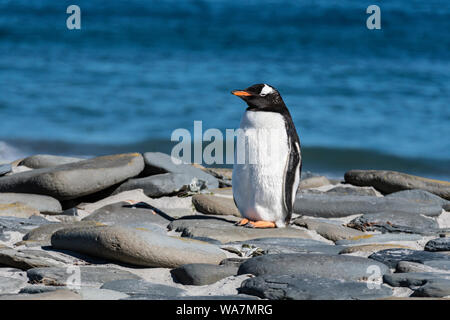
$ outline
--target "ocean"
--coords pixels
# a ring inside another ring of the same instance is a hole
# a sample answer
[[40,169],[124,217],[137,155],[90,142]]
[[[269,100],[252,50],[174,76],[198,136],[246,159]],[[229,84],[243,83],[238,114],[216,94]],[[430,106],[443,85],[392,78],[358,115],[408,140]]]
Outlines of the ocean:
[[[245,104],[229,92],[234,89],[243,89],[255,83],[268,83],[279,90],[290,110],[302,143],[304,170],[340,177],[349,169],[389,169],[450,181],[450,1],[392,0],[388,1],[224,0],[161,1],[49,0],[0,0],[0,163],[37,153],[45,153],[86,157],[121,152],[170,151],[174,144],[170,139],[172,132],[179,127],[193,131],[194,121],[202,121],[204,130],[210,128],[227,129],[238,128]],[[374,3],[381,8],[381,30],[368,30],[366,8]],[[81,30],[67,30],[67,6],[77,4],[81,10]]]

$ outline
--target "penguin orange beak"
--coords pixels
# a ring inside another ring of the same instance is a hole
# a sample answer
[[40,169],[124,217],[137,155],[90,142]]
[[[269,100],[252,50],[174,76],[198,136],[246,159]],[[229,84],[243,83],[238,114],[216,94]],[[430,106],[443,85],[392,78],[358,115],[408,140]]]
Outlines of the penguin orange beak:
[[253,95],[247,92],[248,91],[240,90],[233,90],[231,93],[234,95],[241,97],[244,96],[250,96]]

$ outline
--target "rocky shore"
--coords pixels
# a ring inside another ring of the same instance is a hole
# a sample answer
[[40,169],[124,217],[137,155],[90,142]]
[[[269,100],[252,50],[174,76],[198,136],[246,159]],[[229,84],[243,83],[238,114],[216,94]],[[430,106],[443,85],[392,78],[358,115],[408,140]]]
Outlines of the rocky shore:
[[450,298],[450,183],[391,171],[351,170],[340,181],[305,172],[296,197],[291,224],[287,228],[267,229],[253,229],[234,225],[240,218],[232,197],[231,170],[207,168],[196,165],[175,165],[169,156],[161,153],[149,152],[105,156],[89,159],[44,155],[37,155],[0,166],[0,299],[104,299],[108,300],[135,299],[386,299]]

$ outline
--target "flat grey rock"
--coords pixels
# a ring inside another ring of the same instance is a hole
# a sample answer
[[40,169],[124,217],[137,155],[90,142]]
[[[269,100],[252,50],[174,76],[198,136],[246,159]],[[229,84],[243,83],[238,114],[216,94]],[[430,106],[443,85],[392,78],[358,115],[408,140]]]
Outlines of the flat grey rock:
[[437,269],[446,271],[450,271],[450,260],[432,260],[430,261],[424,261],[424,265]]
[[443,206],[450,203],[450,201],[444,199],[434,194],[424,190],[416,189],[406,190],[396,192],[386,195],[386,197],[391,198],[401,198],[410,200],[414,201],[418,203],[426,204],[437,205]]
[[243,251],[247,248],[249,249],[260,248],[260,254],[298,253],[314,253],[333,254],[337,254],[345,247],[337,245],[331,245],[318,240],[295,238],[262,238],[258,239],[232,242],[222,245],[222,249],[231,246],[241,246],[240,250]]
[[75,291],[80,295],[81,295],[82,300],[118,300],[123,299],[128,297],[130,296],[126,294],[121,292],[105,289],[96,288],[90,287],[81,287],[80,289]]
[[138,175],[144,169],[144,163],[142,155],[135,153],[99,157],[49,168],[44,168],[18,173],[0,178],[0,192],[30,193],[35,194],[48,195],[60,200],[68,200],[92,194],[100,191]]
[[70,290],[62,289],[47,292],[32,294],[19,294],[9,295],[11,294],[0,295],[0,300],[80,300],[82,299],[80,295]]
[[207,188],[203,181],[189,175],[181,173],[165,173],[142,178],[130,179],[119,186],[112,194],[116,194],[125,191],[136,189],[142,189],[147,196],[154,197],[171,196],[183,192],[194,192]]
[[347,239],[351,239],[355,237],[359,237],[365,235],[365,233],[357,230],[340,225],[338,225],[331,223],[320,221],[316,219],[301,218],[297,218],[293,223],[297,225],[315,231],[320,235],[328,240],[335,241]]
[[384,234],[368,234],[360,237],[356,237],[352,239],[346,240],[342,240],[336,241],[336,245],[351,245],[374,244],[381,244],[394,241],[414,241],[421,240],[422,236],[415,234],[391,234],[388,233]]
[[313,254],[275,254],[271,255],[267,255],[251,258],[240,265],[238,274],[253,274],[257,276],[269,274],[272,275],[303,274],[308,276],[323,277],[340,280],[354,281],[366,279],[373,274],[372,268],[376,268],[379,272],[379,276],[389,272],[388,267],[384,264],[372,261],[366,258],[351,256],[335,255]]
[[421,215],[402,212],[394,212],[390,211],[388,212],[384,212],[365,214],[352,220],[348,225],[359,230],[366,231],[377,231],[395,233],[404,233],[427,234],[435,234],[439,232],[439,224],[434,220]]
[[183,294],[185,290],[165,285],[149,282],[141,279],[137,280],[127,279],[129,280],[117,280],[108,282],[102,285],[100,289],[105,289],[112,290],[124,293],[131,296],[140,295],[154,295],[155,298],[160,297],[169,298]]
[[4,165],[0,165],[0,176],[2,176],[12,171],[12,167],[11,164],[2,164]]
[[414,297],[432,297],[436,298],[441,297],[446,297],[450,296],[450,280],[448,279],[435,279],[437,280],[432,279],[434,280],[429,280],[426,284],[417,289],[411,296]]
[[189,176],[191,179],[195,178],[203,185],[209,189],[219,188],[219,184],[218,180],[213,176],[207,173],[202,170],[191,165],[182,163],[180,164],[175,164],[171,156],[163,153],[157,152],[148,152],[143,154],[145,163],[144,175],[153,175],[165,173],[181,174]]
[[433,239],[427,242],[425,246],[425,250],[428,251],[436,252],[437,251],[450,251],[450,238],[446,237],[442,238]]
[[392,289],[382,285],[378,288],[369,288],[366,283],[350,281],[342,281],[320,277],[316,277],[308,275],[299,274],[297,275],[268,275],[260,276],[248,279],[243,282],[239,291],[243,293],[255,295],[259,297],[274,300],[353,300],[374,299],[392,296]]
[[21,203],[30,207],[37,209],[40,213],[47,214],[59,214],[62,210],[60,202],[54,198],[50,197],[51,196],[40,195],[21,193],[0,193],[0,204],[6,204]]
[[383,212],[406,212],[412,214],[421,214],[429,216],[436,216],[440,215],[442,211],[442,207],[438,205],[417,203],[409,199],[365,196],[358,195],[340,196],[329,194],[308,194],[298,193],[295,200],[294,207],[294,213],[300,214],[305,216],[309,216],[327,218],[335,218],[344,217],[357,214],[365,214]]
[[311,239],[312,236],[308,233],[306,231],[289,227],[283,228],[253,229],[235,225],[233,221],[228,220],[219,217],[202,215],[196,215],[194,216],[187,216],[173,221],[168,225],[169,230],[174,230],[178,232],[181,232],[183,237],[206,237],[218,240],[223,243],[235,241],[242,241],[260,238],[271,238],[275,237]]
[[26,270],[37,267],[48,267],[61,266],[65,265],[66,261],[62,259],[57,256],[41,250],[21,249],[18,250],[14,249],[0,249],[0,266],[6,266]]
[[29,218],[5,217],[0,216],[0,241],[5,241],[4,237],[4,232],[15,232],[26,233],[33,229],[45,224],[49,224],[54,223],[49,221],[42,217],[33,216]]
[[0,294],[13,294],[17,293],[25,286],[26,286],[27,282],[23,280],[15,278],[12,278],[0,276]]
[[46,224],[33,229],[23,236],[23,240],[29,242],[35,243],[40,246],[47,246],[51,245],[51,237],[53,233],[61,229],[78,228],[93,226],[97,225],[97,223],[93,221],[79,221],[81,222],[65,223],[58,223]]
[[201,264],[187,264],[177,268],[173,269],[171,273],[176,279],[179,282],[185,285],[206,285],[214,283],[220,280],[229,276],[236,275],[238,268],[237,266],[223,265]]
[[36,268],[30,269],[26,272],[31,283],[41,284],[55,286],[63,286],[96,287],[98,288],[107,282],[115,280],[130,279],[141,279],[136,275],[127,271],[109,267],[93,266],[74,266],[60,267]]
[[60,230],[54,233],[51,239],[52,246],[56,248],[70,250],[98,257],[139,266],[175,268],[188,263],[206,263],[219,264],[221,260],[226,258],[225,254],[216,246],[200,241],[175,237],[171,237],[150,231],[133,228],[129,228],[114,226],[106,226],[104,227],[93,227],[82,229],[66,229]]
[[440,253],[424,251],[405,249],[387,249],[376,252],[369,256],[369,258],[383,263],[387,265],[391,268],[396,268],[398,262],[403,261],[408,261],[421,263],[425,264],[427,261],[438,260],[445,260],[450,261],[450,255]]
[[93,212],[93,213],[82,219],[84,221],[99,222],[108,225],[127,226],[146,229],[157,232],[165,232],[168,224],[174,219],[158,209],[143,203],[142,204],[130,205],[124,202],[120,202],[105,206]]
[[414,272],[407,273],[399,273],[387,274],[383,276],[383,281],[393,287],[409,287],[412,289],[416,289],[416,287],[421,286],[425,284],[431,280],[438,280],[450,279],[450,274],[440,273],[424,272],[420,273]]
[[84,160],[83,158],[78,158],[61,156],[38,154],[39,155],[34,155],[26,158],[21,161],[18,165],[22,165],[31,168],[36,169],[53,167],[61,165],[66,164],[77,162]]
[[[435,268],[431,266],[420,263],[413,262],[407,261],[400,261],[399,263],[398,261],[396,268],[396,272],[401,273],[417,273],[436,272],[442,272],[442,270]],[[446,261],[449,262],[450,264],[450,261]]]
[[194,206],[197,211],[205,214],[218,215],[231,215],[239,217],[241,216],[240,212],[236,206],[232,197],[225,197],[220,195],[212,194],[197,194],[192,197],[192,202]]
[[430,179],[394,171],[374,170],[352,170],[347,172],[346,172],[344,177],[346,182],[358,186],[372,186],[384,193],[391,193],[404,190],[419,189],[427,191],[439,196],[450,201],[450,182]]
[[326,194],[334,195],[349,196],[377,196],[377,192],[371,187],[359,187],[357,188],[353,187],[337,186],[327,191],[326,190]]
[[59,287],[58,286],[46,285],[35,284],[33,285],[28,285],[22,288],[19,293],[22,294],[38,294],[47,292],[51,292],[57,290],[58,290]]

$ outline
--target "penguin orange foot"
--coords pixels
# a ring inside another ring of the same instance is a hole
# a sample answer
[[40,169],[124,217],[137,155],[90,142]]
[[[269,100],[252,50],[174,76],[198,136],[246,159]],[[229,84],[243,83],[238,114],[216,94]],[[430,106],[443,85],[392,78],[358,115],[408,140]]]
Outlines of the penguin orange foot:
[[276,228],[276,224],[274,222],[270,221],[251,221],[247,219],[243,219],[238,222],[235,224],[239,226],[243,226],[251,228]]

